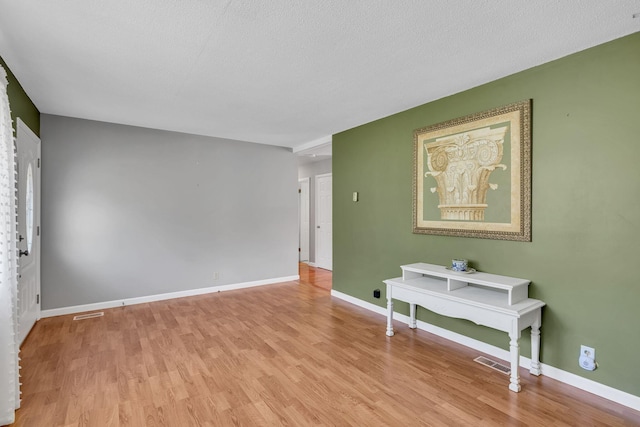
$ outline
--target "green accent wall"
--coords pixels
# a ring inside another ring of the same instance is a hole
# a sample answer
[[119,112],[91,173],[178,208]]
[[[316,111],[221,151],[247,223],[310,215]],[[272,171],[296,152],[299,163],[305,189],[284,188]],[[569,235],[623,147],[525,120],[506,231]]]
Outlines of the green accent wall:
[[[430,103],[333,135],[334,290],[385,307],[383,279],[400,276],[402,263],[424,262],[447,265],[453,257],[467,258],[480,271],[531,279],[530,296],[547,302],[543,312],[541,361],[545,363],[640,397],[640,370],[638,364],[640,349],[640,275],[635,267],[640,253],[640,131],[640,32],[572,55]],[[470,238],[412,234],[412,203],[413,133],[415,129],[526,99],[532,99],[532,242],[515,242]],[[508,350],[507,335],[466,321],[442,317],[419,307],[419,319]],[[594,347],[599,368],[591,373],[577,366],[580,344]],[[530,354],[528,330],[522,335],[522,355]],[[379,318],[380,340],[385,340],[385,319]],[[377,288],[383,289],[382,299],[373,299],[372,292]],[[407,305],[397,302],[395,310],[408,314]],[[360,202],[352,202],[352,191],[359,191]]]
[[7,73],[8,81],[7,89],[9,100],[14,131],[16,130],[17,122],[19,116],[23,121],[36,135],[40,136],[40,113],[26,93],[16,78],[2,58],[0,56],[0,63]]

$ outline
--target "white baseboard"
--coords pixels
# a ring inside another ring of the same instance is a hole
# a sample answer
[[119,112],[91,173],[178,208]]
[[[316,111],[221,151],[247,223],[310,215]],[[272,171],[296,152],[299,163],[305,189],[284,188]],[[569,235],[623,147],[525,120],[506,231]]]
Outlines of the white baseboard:
[[44,310],[41,311],[41,318],[72,314],[89,311],[112,308],[145,303],[164,300],[227,291],[291,281],[299,280],[299,275],[298,275],[232,284],[174,292],[117,300],[95,303]]
[[314,262],[307,262],[307,263],[310,267],[314,267],[315,269],[316,265]]
[[[543,375],[612,401],[636,410],[640,410],[640,397],[631,394],[557,368],[552,366],[541,363],[541,370]],[[418,320],[417,325],[418,329],[424,330],[454,342],[477,350],[503,360],[509,361],[509,351],[500,348],[425,322]],[[337,298],[382,315],[386,318],[387,312],[386,308],[359,299],[332,289],[331,295]],[[531,359],[521,355],[519,365],[529,370]],[[409,316],[394,312],[394,319],[408,323]],[[384,329],[380,332],[384,336]],[[383,328],[386,330],[386,323]]]

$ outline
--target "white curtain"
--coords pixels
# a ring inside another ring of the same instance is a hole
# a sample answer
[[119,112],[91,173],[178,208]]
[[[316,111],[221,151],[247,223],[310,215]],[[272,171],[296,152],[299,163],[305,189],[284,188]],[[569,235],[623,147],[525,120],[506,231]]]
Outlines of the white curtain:
[[0,65],[0,425],[13,423],[15,418],[15,411],[20,405],[18,354],[19,349],[17,341],[17,278],[16,177],[14,139],[7,92],[7,79],[5,70]]

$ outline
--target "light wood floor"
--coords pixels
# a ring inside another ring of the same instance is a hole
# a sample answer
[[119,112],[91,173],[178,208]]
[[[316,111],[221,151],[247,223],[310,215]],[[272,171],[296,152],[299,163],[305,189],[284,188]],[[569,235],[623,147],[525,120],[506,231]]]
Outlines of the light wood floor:
[[324,269],[311,267],[305,263],[300,263],[299,268],[300,282],[304,284],[308,284],[314,286],[319,287],[323,289],[330,290],[332,289],[332,272]]
[[521,370],[523,390],[518,395],[507,389],[508,377],[471,361],[479,353],[422,331],[411,330],[399,323],[394,338],[385,337],[385,318],[331,297],[327,290],[314,285],[314,280],[330,280],[330,272],[312,270],[299,281],[105,310],[105,317],[76,321],[70,315],[40,320],[22,347],[23,402],[15,426],[281,426],[373,426],[464,425],[477,426],[526,425],[539,426],[640,425],[640,413],[544,377],[535,377]]

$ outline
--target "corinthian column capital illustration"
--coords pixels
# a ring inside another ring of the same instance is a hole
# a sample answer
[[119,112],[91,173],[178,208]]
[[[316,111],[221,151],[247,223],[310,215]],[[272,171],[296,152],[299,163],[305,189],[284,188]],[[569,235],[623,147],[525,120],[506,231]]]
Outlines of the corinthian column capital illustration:
[[432,142],[423,144],[427,154],[427,165],[429,169],[425,176],[433,176],[438,185],[430,190],[438,193],[441,219],[483,221],[485,210],[488,206],[486,202],[486,196],[489,189],[496,189],[498,185],[489,183],[489,177],[496,168],[506,170],[507,166],[502,163],[504,138],[507,130],[507,126],[496,128],[487,127],[439,138]]

